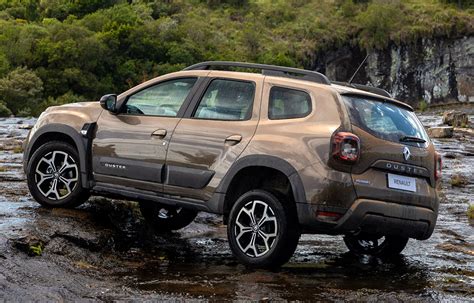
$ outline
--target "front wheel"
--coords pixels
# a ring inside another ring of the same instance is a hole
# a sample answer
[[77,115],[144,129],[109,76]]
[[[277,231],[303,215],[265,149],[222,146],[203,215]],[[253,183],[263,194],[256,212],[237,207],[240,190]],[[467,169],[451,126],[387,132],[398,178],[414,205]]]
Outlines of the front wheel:
[[140,209],[143,216],[147,222],[149,224],[157,231],[165,231],[178,230],[187,226],[194,221],[196,217],[198,212],[193,210],[187,209],[180,207],[166,205],[158,203],[150,202],[140,202]]
[[353,235],[347,235],[343,238],[345,243],[350,252],[358,256],[363,255],[370,255],[380,257],[386,257],[395,256],[401,253],[406,246],[409,238],[404,237],[390,236],[378,237],[380,236],[362,235],[355,236]]
[[27,181],[30,192],[34,199],[42,205],[48,207],[74,207],[83,203],[89,198],[89,194],[88,190],[82,187],[78,153],[76,149],[68,143],[57,141],[51,141],[39,147],[32,155],[27,168]]
[[269,192],[262,190],[253,190],[246,193],[239,198],[234,205],[230,213],[227,229],[228,238],[230,247],[234,255],[244,264],[251,267],[267,268],[278,267],[287,262],[293,254],[297,246],[300,234],[295,213],[291,206],[290,201],[286,201],[284,196],[277,196]]

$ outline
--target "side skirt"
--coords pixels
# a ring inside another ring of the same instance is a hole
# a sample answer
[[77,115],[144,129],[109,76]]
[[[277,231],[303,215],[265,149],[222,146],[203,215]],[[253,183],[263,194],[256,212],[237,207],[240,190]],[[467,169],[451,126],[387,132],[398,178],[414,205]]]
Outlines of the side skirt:
[[177,206],[191,209],[199,211],[214,212],[207,205],[206,201],[167,195],[123,186],[103,183],[98,182],[92,189],[92,194],[112,198],[128,200],[140,202],[143,201],[150,201],[172,206]]

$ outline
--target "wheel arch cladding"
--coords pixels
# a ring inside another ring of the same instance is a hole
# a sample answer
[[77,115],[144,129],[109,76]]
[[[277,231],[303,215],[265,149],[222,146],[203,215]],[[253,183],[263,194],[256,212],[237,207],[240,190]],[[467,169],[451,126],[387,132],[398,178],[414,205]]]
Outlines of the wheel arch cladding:
[[87,139],[82,137],[77,130],[70,126],[62,124],[48,124],[38,129],[29,142],[24,154],[24,167],[26,168],[33,153],[44,143],[52,141],[63,141],[69,143],[73,143],[73,146],[77,151],[79,155],[79,165],[81,174],[82,184],[83,188],[88,188],[88,174],[89,176],[88,167],[88,156],[86,152]]
[[[227,195],[234,180],[244,169],[261,167],[276,170],[282,173],[288,179],[295,203],[306,203],[306,196],[303,183],[299,175],[294,167],[284,159],[273,156],[265,155],[253,155],[249,156],[246,156],[236,161],[229,170],[221,182],[216,190],[217,193],[222,193]],[[221,213],[228,211],[231,205],[227,204],[231,202],[226,197],[219,207]]]

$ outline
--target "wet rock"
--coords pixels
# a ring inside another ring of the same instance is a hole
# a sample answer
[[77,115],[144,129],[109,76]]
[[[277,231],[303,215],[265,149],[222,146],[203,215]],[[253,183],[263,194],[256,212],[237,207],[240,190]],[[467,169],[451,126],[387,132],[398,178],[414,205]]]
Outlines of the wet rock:
[[466,112],[465,114],[464,112],[451,110],[443,113],[443,124],[446,124],[450,126],[457,127],[467,127],[469,124],[469,118]]
[[44,247],[45,247],[45,241],[34,236],[27,236],[15,239],[11,239],[12,245],[12,246],[21,251],[28,254],[30,256],[38,256],[42,255]]
[[444,158],[449,159],[455,159],[457,158],[457,154],[452,152],[449,152],[445,154],[444,157]]
[[428,129],[428,133],[431,138],[449,138],[453,137],[454,128],[449,126],[444,126],[442,127],[432,127]]
[[34,125],[28,124],[22,124],[18,126],[19,129],[23,129],[28,130],[34,127],[32,126]]

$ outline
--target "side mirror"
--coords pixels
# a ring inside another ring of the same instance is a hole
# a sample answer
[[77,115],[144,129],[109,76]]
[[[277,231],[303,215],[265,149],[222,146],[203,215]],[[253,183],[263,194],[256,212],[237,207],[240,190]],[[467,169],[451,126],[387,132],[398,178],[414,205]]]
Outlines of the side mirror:
[[117,101],[117,95],[115,94],[109,94],[102,96],[100,99],[100,104],[103,109],[107,110],[112,113],[117,113],[116,103]]

